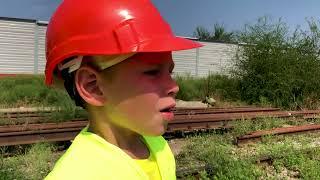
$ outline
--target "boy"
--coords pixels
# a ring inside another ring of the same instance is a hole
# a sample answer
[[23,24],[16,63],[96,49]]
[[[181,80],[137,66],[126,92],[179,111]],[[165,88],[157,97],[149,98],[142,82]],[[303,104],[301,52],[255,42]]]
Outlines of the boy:
[[62,156],[46,179],[140,179],[175,179],[175,161],[167,142],[160,136],[165,132],[167,123],[173,119],[172,110],[175,106],[175,96],[179,89],[171,76],[174,65],[171,52],[178,50],[196,48],[202,46],[198,43],[174,36],[169,26],[149,0],[76,0],[64,0],[53,15],[48,26],[46,40],[46,84],[52,85],[54,77],[61,78],[53,83],[58,83],[63,80],[65,88],[78,105],[83,107],[89,112],[89,123],[74,140],[67,152]]

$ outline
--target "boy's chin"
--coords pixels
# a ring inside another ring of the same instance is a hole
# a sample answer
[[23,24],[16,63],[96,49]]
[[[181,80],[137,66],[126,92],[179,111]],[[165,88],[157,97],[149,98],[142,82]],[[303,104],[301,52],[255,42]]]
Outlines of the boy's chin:
[[165,128],[160,128],[158,129],[144,133],[143,134],[143,135],[148,136],[160,136],[164,134],[165,132]]

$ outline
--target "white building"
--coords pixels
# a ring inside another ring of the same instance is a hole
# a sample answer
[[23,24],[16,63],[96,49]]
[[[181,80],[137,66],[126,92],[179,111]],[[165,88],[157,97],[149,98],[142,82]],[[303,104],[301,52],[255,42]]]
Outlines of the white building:
[[[47,23],[35,20],[0,17],[0,74],[43,74],[45,66],[45,35]],[[206,76],[210,72],[223,74],[227,73],[227,70],[231,65],[236,53],[238,46],[237,44],[218,43],[206,42],[201,42],[206,46],[196,49],[174,52],[173,57],[176,65],[175,68],[175,74],[189,74],[195,76]]]

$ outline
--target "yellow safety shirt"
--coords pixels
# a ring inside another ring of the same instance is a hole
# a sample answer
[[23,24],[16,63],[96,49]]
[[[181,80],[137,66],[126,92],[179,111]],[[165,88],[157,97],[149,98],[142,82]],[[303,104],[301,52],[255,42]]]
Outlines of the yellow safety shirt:
[[150,154],[149,158],[145,159],[135,159],[135,162],[142,168],[144,172],[148,175],[149,179],[156,180],[161,180],[161,177],[158,166],[153,154]]
[[[44,180],[106,180],[104,179],[113,180],[149,180],[149,177],[145,171],[139,166],[137,162],[115,145],[109,143],[99,136],[93,133],[87,131],[86,127],[75,138],[72,144],[63,156],[59,159],[51,173]],[[165,139],[161,136],[154,137],[150,136],[143,136],[147,146],[149,147],[149,151],[153,154],[158,166],[160,175],[163,180],[176,180],[175,171],[175,160],[170,148]]]

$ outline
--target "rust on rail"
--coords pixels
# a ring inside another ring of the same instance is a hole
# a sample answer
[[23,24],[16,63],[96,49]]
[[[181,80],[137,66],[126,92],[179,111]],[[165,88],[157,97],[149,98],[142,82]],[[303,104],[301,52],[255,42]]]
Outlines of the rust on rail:
[[319,131],[320,129],[320,124],[310,124],[306,125],[303,125],[290,127],[276,128],[269,130],[263,130],[252,132],[248,134],[242,136],[236,137],[236,144],[238,145],[256,141],[261,140],[261,139],[263,136],[272,135],[281,135],[292,134],[310,132],[315,131]]

